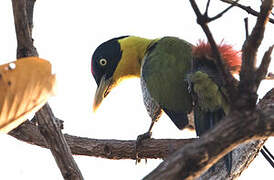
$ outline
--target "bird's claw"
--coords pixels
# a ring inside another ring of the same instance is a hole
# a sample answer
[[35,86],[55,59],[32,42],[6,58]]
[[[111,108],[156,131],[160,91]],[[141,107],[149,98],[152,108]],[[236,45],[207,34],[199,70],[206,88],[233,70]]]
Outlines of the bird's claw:
[[136,145],[137,147],[141,145],[143,140],[148,139],[150,139],[152,134],[151,132],[147,132],[143,134],[142,134],[137,137]]
[[139,150],[142,145],[142,141],[146,139],[150,139],[152,134],[151,132],[147,132],[143,134],[142,134],[137,137],[135,148],[136,155],[136,159],[135,164],[137,164],[141,161],[141,157],[140,159],[138,155],[139,154]]

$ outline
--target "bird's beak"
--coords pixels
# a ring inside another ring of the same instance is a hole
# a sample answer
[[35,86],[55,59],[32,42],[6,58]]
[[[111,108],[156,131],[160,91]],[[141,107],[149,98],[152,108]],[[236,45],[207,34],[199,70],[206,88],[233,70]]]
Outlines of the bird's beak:
[[94,101],[93,108],[93,112],[97,112],[96,111],[102,102],[105,97],[107,96],[110,91],[112,83],[112,78],[106,79],[105,74],[101,79],[100,83],[96,91]]

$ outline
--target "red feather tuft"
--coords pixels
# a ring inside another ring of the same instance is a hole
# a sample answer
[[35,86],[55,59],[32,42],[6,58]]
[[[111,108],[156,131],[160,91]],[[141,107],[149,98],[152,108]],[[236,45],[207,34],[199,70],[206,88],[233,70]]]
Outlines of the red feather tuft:
[[[239,74],[242,62],[241,59],[241,51],[234,50],[232,46],[227,44],[223,44],[223,42],[221,42],[218,46],[219,51],[221,54],[224,60],[225,65],[227,65],[230,71],[234,74]],[[210,44],[200,40],[197,45],[193,47],[193,55],[197,57],[207,57],[213,59],[214,57],[212,53],[211,47]]]

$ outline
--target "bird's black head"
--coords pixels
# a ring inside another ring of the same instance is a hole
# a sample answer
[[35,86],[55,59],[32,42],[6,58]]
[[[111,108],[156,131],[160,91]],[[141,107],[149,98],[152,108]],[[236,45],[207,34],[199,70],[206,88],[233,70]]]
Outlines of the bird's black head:
[[122,54],[120,43],[119,44],[118,40],[129,36],[120,36],[122,37],[114,38],[103,43],[99,46],[96,49],[93,54],[92,59],[91,67],[91,71],[98,86],[99,86],[101,78],[105,75],[106,80],[107,79],[113,76],[113,74],[121,58]]

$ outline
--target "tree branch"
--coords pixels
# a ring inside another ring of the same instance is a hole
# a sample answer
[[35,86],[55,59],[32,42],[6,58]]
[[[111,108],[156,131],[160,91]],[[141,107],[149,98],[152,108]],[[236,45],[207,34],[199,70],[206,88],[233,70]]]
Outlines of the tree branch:
[[[82,180],[83,178],[79,169],[76,163],[73,158],[69,148],[59,127],[55,123],[55,119],[48,104],[46,104],[40,111],[36,113],[36,117],[38,121],[40,131],[44,138],[48,144],[59,168],[64,178],[69,180],[71,179],[75,180],[76,179]],[[12,0],[13,11],[14,15],[14,19],[16,31],[18,48],[17,46],[17,58],[32,56],[38,56],[36,49],[33,44],[32,34],[33,20],[33,11],[35,0]]]
[[38,123],[38,128],[44,138],[50,149],[64,178],[64,179],[73,180],[79,179],[79,180],[83,179],[82,175],[76,163],[72,157],[72,155],[69,147],[62,133],[60,128],[57,124],[55,120],[55,118],[48,104],[46,104],[36,113],[35,118],[37,119]]
[[[33,42],[31,34],[32,30],[32,18],[30,21],[29,17],[33,18],[32,17],[33,10],[32,10],[35,1],[31,0],[22,0],[18,1],[16,0],[12,0],[13,11],[14,17],[15,26],[17,39],[17,58],[33,56],[38,56],[38,54],[35,47],[33,46]],[[28,3],[25,2],[28,1]]]
[[246,18],[248,17],[244,18],[245,28],[246,36],[246,40],[249,36],[248,23],[248,18]]
[[[233,7],[234,7],[234,3],[232,3],[232,4],[220,13],[213,17],[209,18],[209,22],[212,21],[213,21],[221,17],[222,17],[222,15],[226,13],[228,11]],[[235,3],[236,3],[240,0],[236,0]]]
[[[111,159],[135,159],[135,149],[136,141],[132,140],[123,141],[119,140],[108,140],[92,139],[64,134],[66,140],[73,154],[80,155],[92,156]],[[198,139],[149,139],[143,141],[143,145],[140,149],[139,157],[143,159],[150,158],[166,158],[171,154],[182,147],[186,147],[189,143],[196,143]],[[250,163],[256,156],[264,142],[264,140],[259,140],[251,143],[240,145],[240,147],[233,151],[233,163],[231,179],[240,175],[243,170],[247,168]],[[33,122],[27,121],[20,126],[8,134],[22,141],[35,145],[47,148],[50,148],[45,142],[37,126]],[[266,109],[273,108],[274,100],[274,89],[272,89],[260,102],[256,107],[259,112]],[[214,172],[207,171],[202,177],[206,179],[213,176],[227,178],[229,177],[224,169],[224,162],[220,162],[217,164]],[[238,125],[224,125],[229,129],[233,128],[233,130],[225,131],[219,130],[219,126],[215,128],[218,129],[217,136],[224,134],[223,136],[230,136],[237,137],[239,133],[245,134],[242,129],[238,129]],[[253,121],[253,117],[247,115],[247,120],[243,122],[244,126],[244,129],[251,129],[256,122],[250,125],[249,121]],[[211,137],[212,142],[211,147],[215,149],[219,149],[220,140]],[[220,158],[224,153],[219,157],[218,153],[216,153],[211,161],[208,166],[210,166]],[[194,165],[196,161],[188,161],[185,162],[192,162],[191,165]],[[230,151],[232,147],[225,147],[228,148],[226,152]],[[270,122],[266,122],[272,124],[272,128],[274,125],[274,121]],[[203,150],[208,149],[207,145]],[[191,158],[197,158],[197,155],[196,155]],[[264,129],[259,129],[259,131],[264,131]],[[247,138],[252,138],[248,135],[247,133]],[[270,134],[262,137],[266,137],[272,134]],[[233,131],[237,129],[237,133]],[[193,149],[189,149],[189,151],[193,151]],[[211,148],[207,152],[211,152]],[[264,117],[268,116],[266,113]],[[204,140],[202,138],[199,142]],[[194,147],[196,150],[198,147]],[[182,156],[186,156],[183,153]],[[227,140],[224,141],[228,143]]]
[[206,6],[205,13],[203,13],[207,16],[208,16],[208,12],[210,4],[210,2],[212,1],[208,0]]
[[[116,140],[112,139],[108,140],[100,139],[93,139],[82,137],[73,136],[66,133],[64,136],[71,150],[74,155],[81,155],[98,157],[110,159],[136,159],[136,154],[135,150],[136,140]],[[165,158],[176,150],[188,143],[195,141],[197,139],[149,139],[143,141],[140,148],[140,152],[139,156],[143,159],[152,158]],[[30,121],[26,121],[26,122],[9,133],[9,134],[17,139],[25,142],[31,144],[40,146],[46,148],[50,148],[45,142],[38,128],[34,123]]]
[[[196,0],[189,0],[197,16],[197,23],[201,25],[202,28],[207,36],[212,48],[212,52],[216,54],[216,63],[220,70],[224,78],[225,83],[225,88],[227,88],[229,96],[234,100],[239,99],[234,107],[229,115],[224,118],[216,127],[203,136],[202,136],[200,140],[187,145],[176,152],[162,163],[152,172],[144,179],[172,179],[193,179],[198,177],[222,157],[236,147],[240,143],[249,141],[248,137],[251,137],[255,139],[265,138],[269,133],[273,135],[273,126],[267,125],[268,121],[274,121],[274,112],[273,103],[268,107],[262,110],[255,109],[257,97],[254,79],[255,69],[253,65],[255,62],[255,56],[258,48],[263,38],[265,25],[273,5],[273,1],[269,0],[270,1],[265,0],[262,4],[260,13],[256,25],[251,34],[245,42],[243,50],[243,63],[241,71],[241,78],[239,90],[235,85],[233,90],[226,85],[234,85],[230,79],[231,74],[227,72],[223,64],[215,42],[206,23],[208,18],[202,15],[195,1]],[[267,53],[265,62],[271,61],[267,56],[271,53]],[[249,128],[246,127],[247,124],[252,124]],[[231,137],[232,134],[238,137]],[[248,76],[254,76],[249,79]],[[262,130],[260,133],[256,130]],[[272,88],[272,95],[274,90]],[[235,129],[231,127],[237,127]]]
[[274,46],[273,44],[268,50],[269,51],[266,51],[264,55],[261,63],[259,67],[256,72],[256,86],[259,87],[260,83],[263,79],[265,79],[266,76],[268,71],[268,68],[270,64],[271,60],[271,56]]
[[224,62],[220,53],[217,46],[212,34],[210,31],[208,26],[207,25],[208,22],[207,21],[208,17],[204,15],[202,15],[195,1],[196,0],[190,0],[191,5],[197,17],[197,23],[201,26],[207,37],[212,49],[213,53],[215,56],[215,60],[218,68],[224,78],[224,86],[227,90],[228,94],[228,98],[229,97],[231,102],[234,102],[236,99],[235,95],[237,94],[237,88],[236,90],[237,81],[231,74],[227,68],[224,64]]
[[[220,0],[220,1],[230,4],[234,4],[235,7],[238,7],[242,9],[248,13],[250,14],[258,17],[260,13],[254,10],[249,6],[245,6],[236,2],[237,1],[229,0]],[[269,22],[274,23],[274,19],[269,18]]]
[[[256,111],[249,111],[241,112],[233,111],[227,116],[215,127],[210,131],[202,136],[200,140],[193,142],[195,143],[188,144],[183,147],[170,156],[145,178],[145,180],[151,180],[157,178],[158,180],[167,179],[194,179],[198,177],[222,157],[233,149],[238,145],[242,143],[247,142],[252,139],[259,139],[274,135],[274,89],[272,89],[261,102],[263,105],[258,105]],[[266,104],[262,102],[271,102]]]
[[243,97],[241,98],[237,98],[241,100],[237,102],[235,107],[238,108],[250,108],[255,107],[257,99],[257,93],[258,86],[261,82],[256,82],[256,78],[257,73],[255,73],[256,58],[258,49],[263,39],[265,30],[265,26],[268,21],[268,18],[272,9],[273,5],[273,0],[264,0],[261,6],[260,13],[258,16],[256,24],[248,38],[245,41],[242,48],[242,64],[240,74],[239,92],[240,91],[239,97]]
[[[32,37],[33,21],[33,17],[34,5],[36,1],[37,0],[27,0],[26,3],[26,7],[27,7],[26,9],[28,22],[28,26],[30,30],[30,37]],[[33,42],[33,39],[32,40]]]

